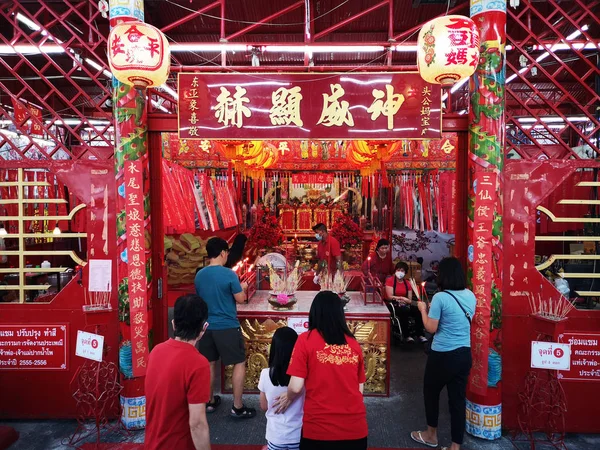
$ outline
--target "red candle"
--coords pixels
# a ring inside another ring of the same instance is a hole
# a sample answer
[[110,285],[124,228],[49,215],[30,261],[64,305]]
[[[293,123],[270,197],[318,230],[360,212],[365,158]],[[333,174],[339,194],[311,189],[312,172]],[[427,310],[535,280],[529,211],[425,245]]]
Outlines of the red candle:
[[370,277],[370,264],[371,258],[369,255],[368,260],[368,273]]

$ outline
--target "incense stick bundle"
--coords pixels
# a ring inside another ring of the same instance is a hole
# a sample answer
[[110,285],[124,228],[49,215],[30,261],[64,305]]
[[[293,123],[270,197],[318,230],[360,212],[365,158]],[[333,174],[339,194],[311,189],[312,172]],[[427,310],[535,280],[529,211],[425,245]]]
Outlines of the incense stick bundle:
[[421,297],[418,284],[415,282],[414,278],[410,278],[409,280],[409,284],[413,292],[416,296],[418,300],[418,301],[422,301],[421,298]]
[[548,300],[542,300],[541,294],[538,294],[537,303],[533,294],[527,293],[527,296],[531,313],[550,320],[559,321],[565,319],[570,312],[574,309],[574,302],[572,302],[561,295],[558,299],[554,300],[551,298]]

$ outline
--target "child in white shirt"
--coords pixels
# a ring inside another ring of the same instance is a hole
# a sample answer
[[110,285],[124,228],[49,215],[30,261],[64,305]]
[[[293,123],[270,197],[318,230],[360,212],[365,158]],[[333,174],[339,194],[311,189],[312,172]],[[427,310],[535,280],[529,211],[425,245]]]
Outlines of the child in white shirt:
[[294,330],[288,327],[281,327],[274,333],[271,344],[269,358],[269,368],[261,370],[258,388],[260,392],[260,405],[262,410],[266,411],[267,422],[266,431],[267,446],[268,450],[298,450],[300,444],[303,415],[304,395],[292,403],[284,413],[276,414],[273,404],[278,397],[286,392],[290,377],[287,372],[293,349],[298,336]]

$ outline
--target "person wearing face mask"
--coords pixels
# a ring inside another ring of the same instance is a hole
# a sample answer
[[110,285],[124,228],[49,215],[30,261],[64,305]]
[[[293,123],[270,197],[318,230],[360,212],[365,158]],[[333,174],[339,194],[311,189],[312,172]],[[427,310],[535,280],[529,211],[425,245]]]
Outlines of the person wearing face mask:
[[[400,327],[406,343],[413,343],[417,336],[421,343],[428,341],[424,336],[424,330],[422,318],[417,306],[417,302],[412,300],[412,292],[406,279],[406,275],[408,271],[408,265],[403,261],[396,263],[394,276],[388,278],[385,283],[386,297],[389,308],[394,308],[394,311],[400,322]],[[414,336],[410,336],[409,323],[409,317],[413,317],[415,324]]]
[[363,275],[368,275],[369,273],[373,276],[379,279],[382,284],[385,284],[387,278],[393,274],[394,274],[394,266],[391,255],[390,248],[390,242],[386,239],[380,239],[377,244],[375,252],[369,255],[370,259],[365,261],[362,266]]
[[318,267],[314,279],[314,283],[318,284],[322,273],[326,268],[328,276],[332,276],[337,270],[341,270],[341,248],[338,240],[336,239],[328,233],[326,225],[321,222],[313,227],[318,244],[317,249]]

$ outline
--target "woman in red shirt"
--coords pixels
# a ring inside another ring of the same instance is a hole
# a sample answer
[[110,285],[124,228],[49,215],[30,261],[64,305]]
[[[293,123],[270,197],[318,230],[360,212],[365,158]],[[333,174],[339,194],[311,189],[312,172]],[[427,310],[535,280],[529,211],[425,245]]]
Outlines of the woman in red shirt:
[[[424,335],[424,329],[421,314],[416,306],[416,302],[412,301],[412,291],[406,278],[406,274],[408,270],[408,265],[401,261],[396,264],[395,270],[395,274],[387,279],[385,283],[386,297],[386,304],[393,314],[398,317],[403,338],[408,343],[413,343],[416,336],[423,343],[427,341]],[[410,336],[409,325],[409,318],[412,316],[415,322],[414,336]]]
[[282,412],[305,390],[304,415],[300,450],[366,450],[368,430],[365,405],[363,399],[363,385],[366,380],[362,349],[347,326],[341,301],[338,295],[328,290],[318,293],[312,303],[309,315],[309,331],[300,335],[296,343],[287,373],[291,376],[287,392],[276,401],[279,406],[278,412]]

